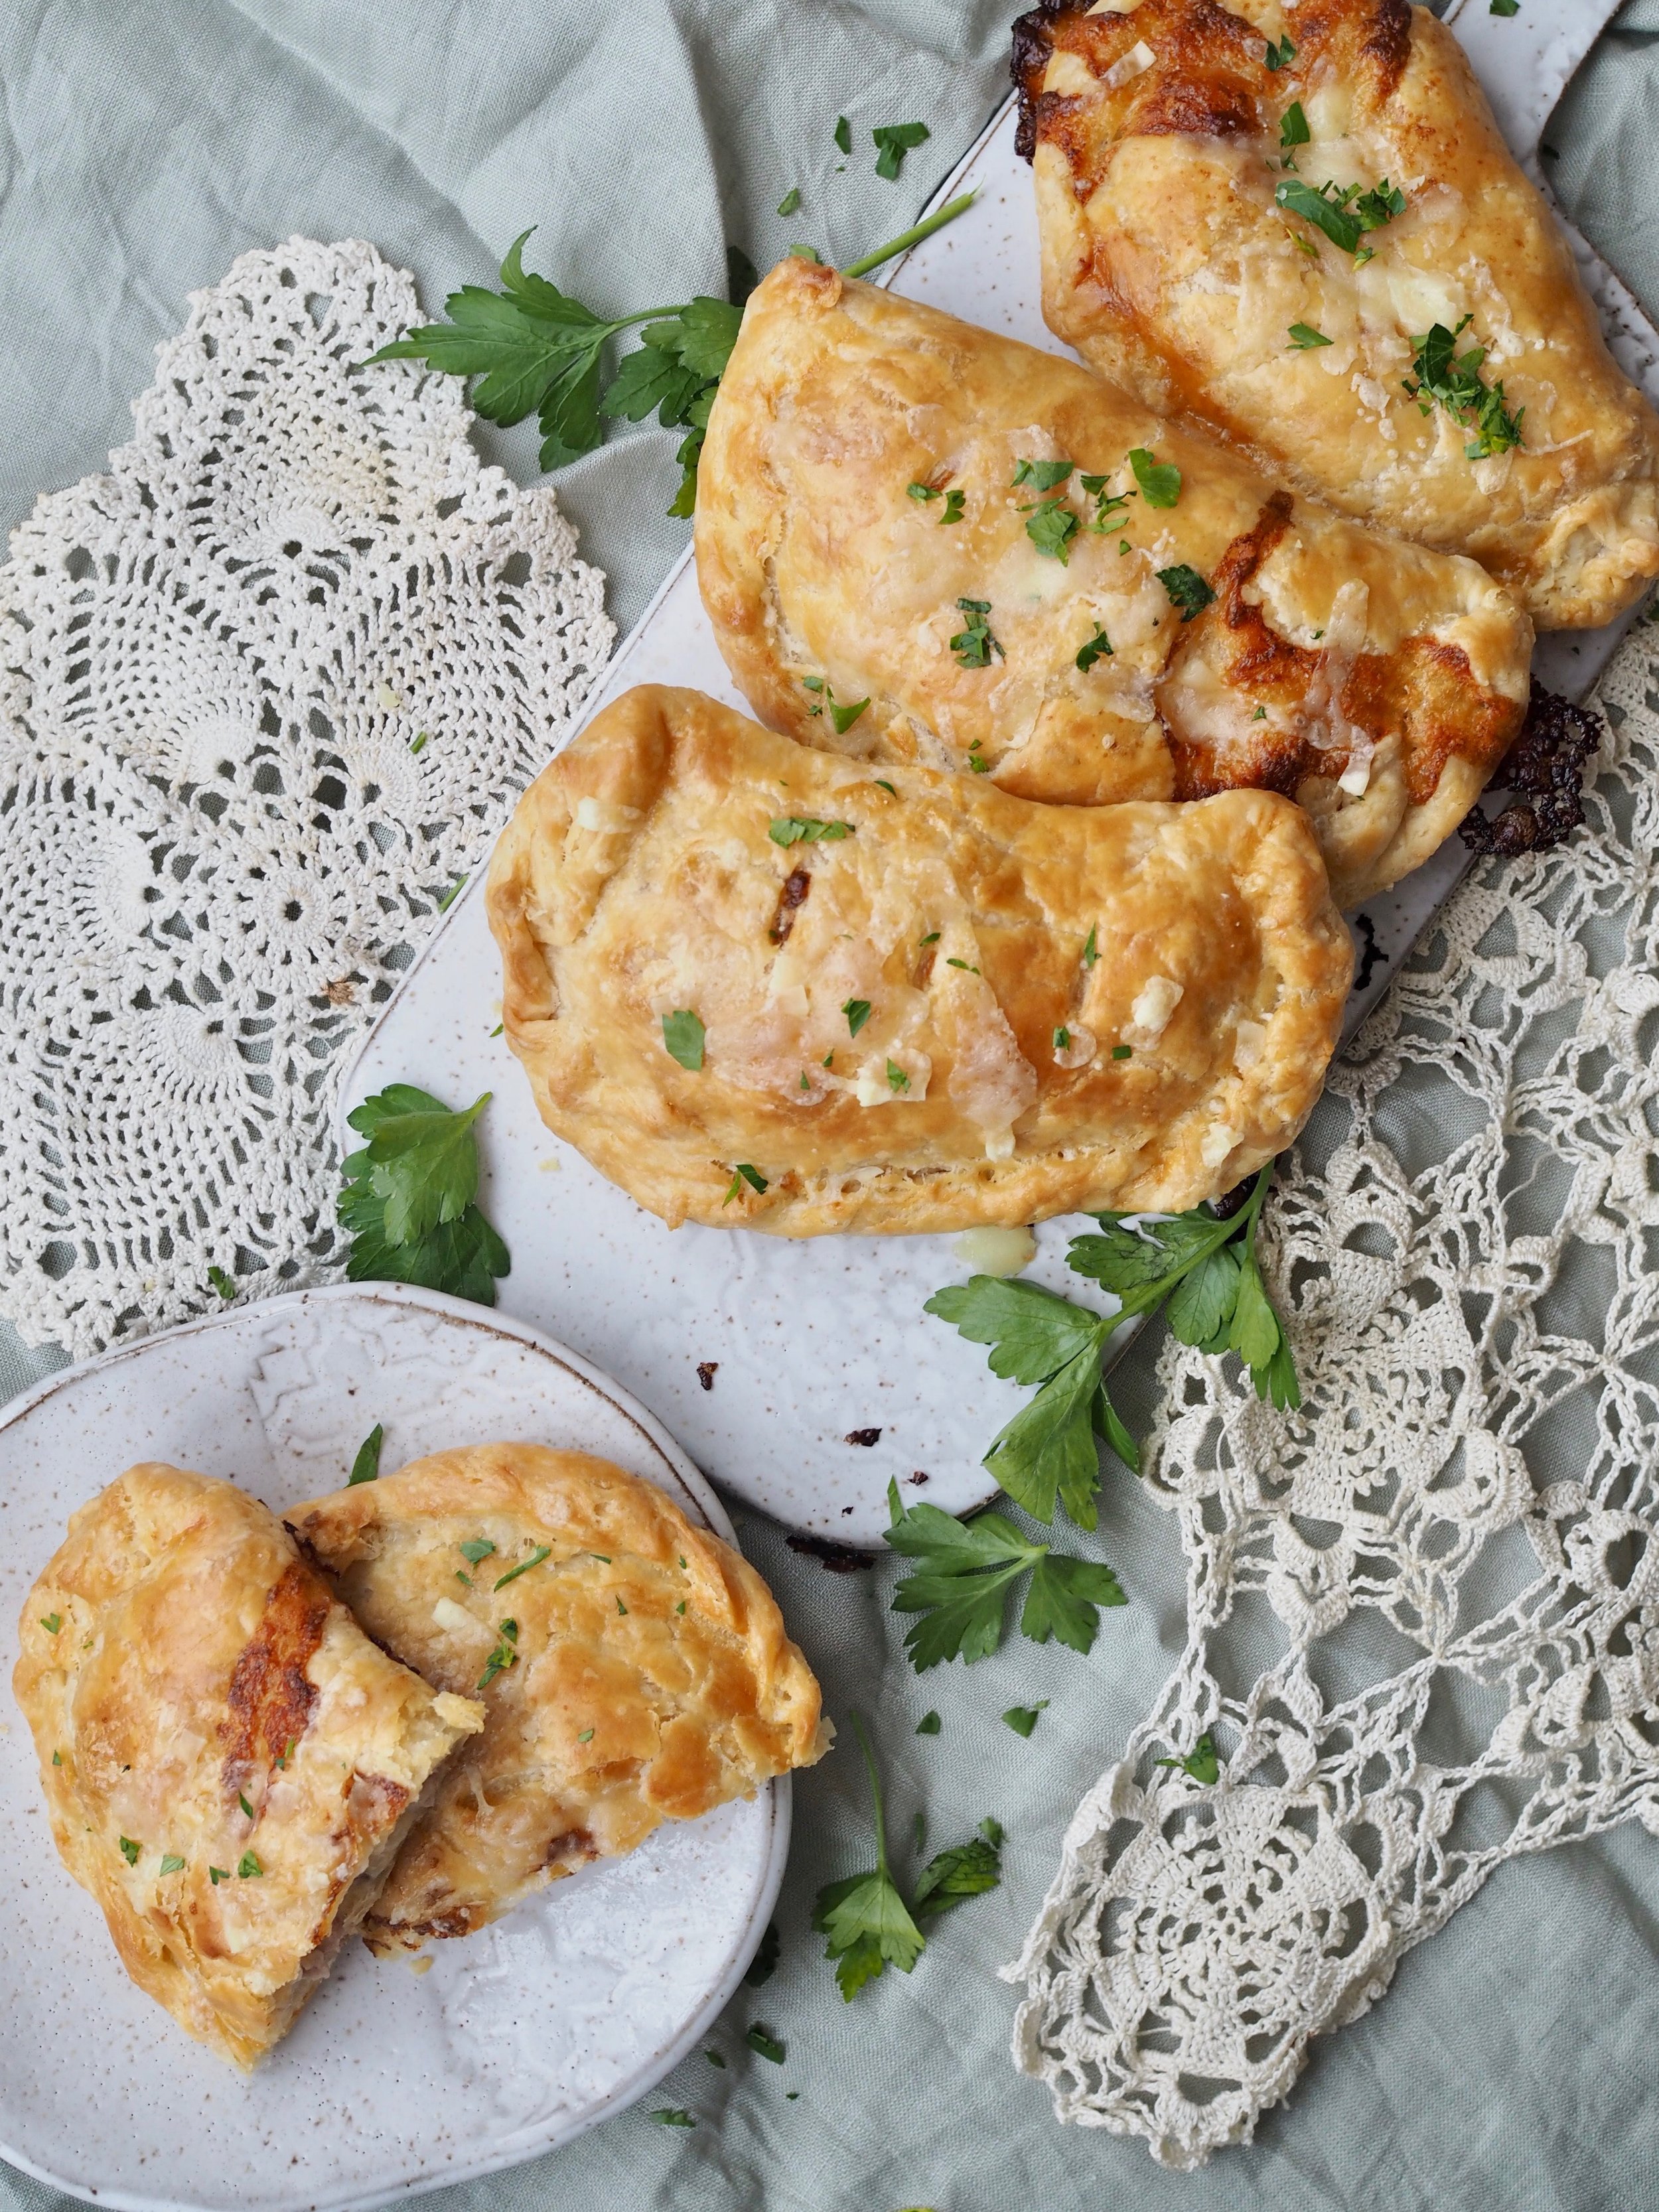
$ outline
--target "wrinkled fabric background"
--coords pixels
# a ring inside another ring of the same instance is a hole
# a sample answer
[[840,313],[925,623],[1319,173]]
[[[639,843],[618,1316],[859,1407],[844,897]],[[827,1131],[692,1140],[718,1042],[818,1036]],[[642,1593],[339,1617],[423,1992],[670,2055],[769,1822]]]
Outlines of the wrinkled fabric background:
[[[1055,2126],[1043,2090],[1013,2074],[1006,2052],[1015,1993],[998,1981],[1049,1881],[1067,1817],[1155,1693],[1182,1640],[1182,1567],[1170,1521],[1127,1479],[1109,1486],[1097,1547],[1117,1566],[1133,1603],[1107,1617],[1091,1657],[1018,1643],[975,1668],[912,1675],[886,1603],[892,1569],[839,1578],[789,1552],[773,1524],[740,1513],[740,1534],[824,1681],[830,1711],[872,1716],[888,1779],[895,1860],[913,1868],[912,1824],[925,1811],[930,1853],[994,1813],[1008,1827],[1004,1887],[942,1921],[912,1977],[888,1976],[843,2006],[807,1919],[819,1884],[871,1863],[867,1801],[851,1746],[796,1783],[795,1848],[779,1914],[782,1964],[762,1991],[744,1991],[709,2039],[726,2069],[697,2054],[647,2100],[558,2154],[427,2201],[438,2212],[516,2212],[591,2205],[696,2212],[1012,2212],[1012,2207],[1460,2212],[1605,2212],[1655,2203],[1659,2140],[1659,1849],[1638,1828],[1510,1866],[1437,1937],[1407,1958],[1382,2005],[1316,2051],[1289,2106],[1266,2117],[1256,2144],[1183,2178],[1154,2168],[1140,2145]],[[641,0],[629,9],[517,0],[9,0],[0,12],[1,521],[15,523],[36,494],[101,467],[191,289],[217,280],[237,253],[290,235],[363,236],[416,272],[430,309],[459,282],[489,282],[508,240],[535,222],[526,259],[608,314],[723,289],[728,245],[763,268],[797,240],[843,260],[904,228],[1002,98],[1009,1]],[[1571,88],[1546,135],[1548,170],[1568,210],[1656,311],[1659,307],[1659,199],[1650,120],[1659,110],[1659,0],[1631,0]],[[678,432],[635,431],[557,479],[625,631],[685,540],[665,515]],[[870,126],[920,117],[933,132],[893,185],[874,176]],[[1132,1426],[1149,1418],[1151,1346],[1140,1346],[1114,1384]],[[0,1396],[59,1364],[0,1334]],[[533,425],[481,439],[523,481],[535,473]],[[0,2166],[0,2212],[69,2202]],[[743,2030],[758,2019],[787,2043],[781,2069],[747,2050]],[[1002,1726],[1004,1708],[1050,1699],[1029,1742]],[[693,2132],[653,2125],[648,2108],[693,2111]],[[855,130],[844,171],[830,131],[843,112]],[[928,1707],[944,1716],[937,1738],[913,1734]],[[803,204],[789,219],[773,211],[793,184]]]

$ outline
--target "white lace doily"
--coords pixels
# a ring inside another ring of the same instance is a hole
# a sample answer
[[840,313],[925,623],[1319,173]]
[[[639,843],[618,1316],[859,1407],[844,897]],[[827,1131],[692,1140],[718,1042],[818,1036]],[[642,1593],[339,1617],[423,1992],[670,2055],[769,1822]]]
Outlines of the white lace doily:
[[222,284],[197,295],[106,474],[40,500],[0,574],[0,963],[5,1034],[0,1054],[0,1308],[29,1342],[59,1341],[77,1357],[215,1304],[210,1267],[254,1297],[333,1272],[335,1171],[330,1135],[335,1071],[430,930],[445,895],[483,859],[514,796],[550,754],[610,652],[601,575],[582,562],[550,489],[520,492],[473,452],[460,382],[405,366],[362,369],[364,359],[417,316],[414,283],[364,244],[295,240],[239,259]]
[[[1351,2022],[1385,1990],[1402,1952],[1437,1930],[1504,1860],[1636,1817],[1659,1837],[1659,674],[1650,628],[1628,641],[1601,692],[1612,734],[1583,831],[1547,858],[1484,864],[1461,888],[1351,1048],[1269,1209],[1275,1289],[1287,1310],[1306,1402],[1300,1419],[1277,1416],[1220,1365],[1170,1341],[1158,1370],[1163,1418],[1146,1477],[1178,1518],[1188,1564],[1188,1645],[1157,1706],[1073,1819],[1056,1881],[1010,1978],[1027,1984],[1014,2037],[1017,2063],[1047,2081],[1060,2117],[1144,2137],[1164,2164],[1187,2168],[1252,2134],[1260,2112],[1288,2092],[1315,2034]],[[1209,1789],[1152,1761],[1214,1734],[1224,1773]]]

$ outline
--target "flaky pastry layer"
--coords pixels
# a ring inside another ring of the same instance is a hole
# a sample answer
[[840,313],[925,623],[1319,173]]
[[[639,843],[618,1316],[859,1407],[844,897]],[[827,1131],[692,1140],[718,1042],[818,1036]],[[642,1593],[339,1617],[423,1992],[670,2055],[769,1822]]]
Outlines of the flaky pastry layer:
[[[1600,625],[1615,617],[1659,571],[1659,417],[1613,361],[1560,225],[1510,155],[1458,40],[1425,9],[1401,0],[1328,0],[1293,9],[1273,0],[1152,0],[1109,13],[1069,0],[1026,15],[1015,27],[1015,75],[1024,99],[1023,150],[1034,154],[1046,319],[1054,332],[1152,406],[1192,411],[1251,445],[1295,487],[1406,538],[1476,557],[1522,600],[1540,629]],[[1442,405],[1407,392],[1418,343],[1437,325],[1486,354],[1480,376],[1521,419],[1519,447],[1471,459],[1475,431]],[[1286,184],[1399,191],[1405,208],[1347,245],[1279,202]]]
[[798,744],[694,692],[646,686],[605,709],[526,791],[497,848],[489,876],[488,915],[504,959],[504,1025],[546,1123],[645,1207],[664,1218],[806,1236],[837,1231],[901,1233],[1027,1222],[1083,1207],[1184,1208],[1227,1190],[1291,1141],[1317,1096],[1337,1036],[1352,957],[1307,817],[1274,793],[1240,791],[1189,804],[1048,808],[956,772],[894,764],[882,771]]
[[407,1950],[479,1928],[539,1887],[591,1861],[629,1852],[665,1821],[693,1819],[819,1755],[828,1740],[817,1685],[760,1576],[732,1548],[691,1522],[664,1492],[611,1463],[584,1454],[521,1443],[444,1452],[295,1510],[289,1523],[375,1639],[435,1685],[485,1700],[487,1725],[447,1770],[433,1806],[410,1837],[363,1933],[376,1951]]
[[483,1709],[471,1699],[440,1694],[368,1638],[268,1510],[232,1484],[155,1462],[134,1466],[77,1512],[24,1607],[13,1689],[34,1736],[52,1834],[66,1868],[100,1905],[128,1974],[198,2040],[246,2069],[283,2035],[325,1974],[338,1945],[368,1913],[435,1771],[461,1737],[483,1725]]
[[[1532,626],[1511,597],[1473,562],[1402,544],[1286,493],[1203,428],[1175,424],[1082,368],[791,257],[754,292],[715,403],[699,469],[696,542],[701,591],[727,665],[763,722],[804,741],[857,757],[967,768],[1026,798],[1067,803],[1198,797],[1230,787],[1267,787],[1294,794],[1314,817],[1340,904],[1356,905],[1425,860],[1462,819],[1520,726],[1527,701]],[[1183,568],[1215,600],[1195,614],[1173,597],[1168,579]],[[992,641],[963,651],[974,610]],[[1058,485],[1031,474],[1071,462]]]

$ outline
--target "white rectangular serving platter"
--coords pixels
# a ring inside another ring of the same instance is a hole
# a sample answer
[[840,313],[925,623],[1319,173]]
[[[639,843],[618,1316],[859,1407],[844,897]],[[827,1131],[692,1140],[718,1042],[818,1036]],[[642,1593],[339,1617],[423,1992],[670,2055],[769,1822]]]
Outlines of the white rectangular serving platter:
[[[888,1522],[887,1483],[959,1513],[994,1494],[981,1455],[1020,1401],[987,1370],[984,1353],[921,1311],[932,1291],[966,1273],[948,1237],[828,1237],[802,1242],[687,1225],[672,1233],[543,1127],[506,1042],[489,1035],[500,1019],[500,964],[486,925],[481,870],[459,896],[343,1078],[338,1134],[343,1152],[354,1145],[345,1112],[390,1081],[414,1082],[455,1106],[492,1092],[480,1129],[485,1176],[482,1201],[511,1249],[512,1273],[499,1286],[502,1308],[567,1341],[641,1398],[714,1480],[797,1529],[858,1545],[875,1544]],[[1038,237],[1030,168],[1014,152],[1016,111],[1005,105],[936,198],[977,191],[973,208],[899,260],[884,280],[908,297],[1060,355],[1040,314]],[[1447,14],[1480,71],[1511,146],[1536,179],[1538,136],[1565,83],[1612,10],[1607,0],[1523,0],[1520,16],[1491,17],[1485,0],[1467,0]],[[584,720],[636,684],[688,684],[746,712],[716,647],[688,549],[595,690]],[[1359,918],[1370,959],[1347,1012],[1350,1034],[1468,863],[1457,840]],[[1616,276],[1576,236],[1574,245],[1623,367],[1659,402],[1659,337]],[[1583,699],[1627,625],[1541,642],[1534,665],[1549,688]],[[1064,1265],[1066,1243],[1086,1222],[1075,1215],[1042,1224],[1029,1279],[1085,1303],[1093,1292]]]

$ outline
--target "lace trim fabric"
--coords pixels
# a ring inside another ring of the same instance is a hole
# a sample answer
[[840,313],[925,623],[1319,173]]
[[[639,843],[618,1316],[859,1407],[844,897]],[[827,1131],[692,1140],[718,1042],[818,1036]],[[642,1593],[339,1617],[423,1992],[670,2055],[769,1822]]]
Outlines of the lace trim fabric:
[[0,1056],[0,1308],[29,1342],[58,1341],[77,1358],[216,1304],[210,1267],[252,1297],[336,1273],[331,1116],[335,1077],[461,878],[482,863],[514,796],[554,750],[606,658],[613,638],[599,572],[583,563],[550,489],[522,492],[474,453],[459,380],[405,366],[361,366],[418,314],[414,283],[363,244],[295,240],[239,259],[222,284],[197,295],[106,474],[39,501],[0,575],[0,975],[6,1024]]
[[[1300,1418],[1275,1416],[1236,1374],[1170,1341],[1158,1370],[1163,1416],[1146,1478],[1178,1521],[1188,1561],[1188,1644],[1160,1700],[1071,1822],[1058,1877],[1010,1978],[1026,1984],[1013,2039],[1016,2064],[1048,2082],[1060,2118],[1144,2137],[1159,2162],[1184,2169],[1252,2135],[1261,2112],[1288,2093],[1316,2035],[1352,2021],[1385,1991],[1401,1954],[1437,1929],[1504,1860],[1637,1818],[1659,1836],[1659,675],[1650,628],[1628,640],[1601,688],[1611,735],[1581,833],[1548,857],[1482,863],[1456,891],[1344,1058],[1269,1211],[1271,1274],[1289,1321],[1306,1401]],[[1206,1789],[1154,1759],[1188,1753],[1207,1729],[1221,1752],[1222,1778]]]

